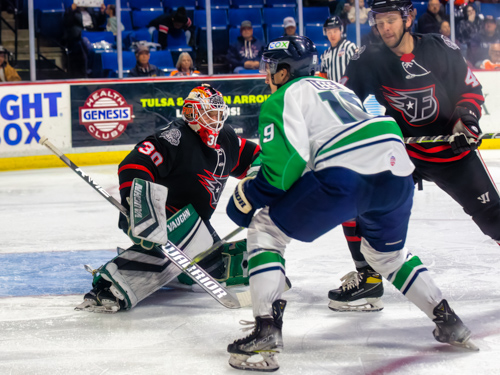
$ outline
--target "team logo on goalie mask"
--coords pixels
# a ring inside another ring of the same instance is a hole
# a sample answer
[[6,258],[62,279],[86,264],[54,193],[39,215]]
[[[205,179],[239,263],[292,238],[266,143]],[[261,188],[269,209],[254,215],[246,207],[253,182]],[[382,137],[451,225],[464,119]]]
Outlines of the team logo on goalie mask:
[[426,125],[432,122],[437,118],[439,111],[439,103],[435,95],[435,85],[411,90],[402,90],[383,86],[384,91],[383,92],[384,97],[390,106],[397,111],[400,112],[404,119],[409,125],[418,127]]
[[102,141],[109,141],[118,138],[125,130],[128,124],[133,121],[133,113],[132,106],[128,105],[123,96],[115,90],[109,89],[101,89],[92,93],[85,102],[83,107],[79,107],[80,124],[84,125],[89,133],[95,138]]

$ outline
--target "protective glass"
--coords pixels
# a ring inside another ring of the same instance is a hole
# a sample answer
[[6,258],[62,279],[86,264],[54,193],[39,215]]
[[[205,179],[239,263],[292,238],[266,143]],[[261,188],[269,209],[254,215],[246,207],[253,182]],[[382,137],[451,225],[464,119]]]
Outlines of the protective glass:
[[277,70],[278,62],[279,61],[274,59],[263,56],[262,57],[259,67],[259,72],[265,74],[269,73],[271,74],[275,74]]

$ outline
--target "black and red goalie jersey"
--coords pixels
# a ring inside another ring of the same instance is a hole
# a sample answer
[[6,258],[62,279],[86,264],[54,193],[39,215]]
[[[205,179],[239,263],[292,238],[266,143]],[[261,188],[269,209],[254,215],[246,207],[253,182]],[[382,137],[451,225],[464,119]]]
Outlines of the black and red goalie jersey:
[[[386,108],[386,115],[392,116],[398,123],[404,136],[430,136],[451,134],[453,125],[451,121],[456,106],[465,107],[474,112],[479,120],[481,113],[481,106],[484,100],[480,83],[467,65],[458,47],[446,37],[436,34],[413,34],[414,46],[413,52],[399,57],[383,44],[363,47],[353,56],[341,82],[356,93],[363,102],[368,95],[373,94],[379,103]],[[471,151],[466,151],[457,155],[453,153],[449,144],[408,144],[407,149],[410,157],[431,162],[445,162],[461,159]]]
[[164,128],[137,144],[121,163],[118,170],[120,186],[121,202],[126,208],[130,208],[126,198],[130,196],[130,188],[134,178],[139,178],[157,183],[167,187],[168,191],[166,210],[168,218],[182,208],[189,204],[193,205],[196,211],[203,220],[208,221],[212,215],[218,203],[228,177],[243,178],[251,164],[258,155],[260,148],[257,144],[237,136],[232,128],[226,125],[219,132],[216,147],[208,147],[199,135],[183,120],[179,119],[170,123]]

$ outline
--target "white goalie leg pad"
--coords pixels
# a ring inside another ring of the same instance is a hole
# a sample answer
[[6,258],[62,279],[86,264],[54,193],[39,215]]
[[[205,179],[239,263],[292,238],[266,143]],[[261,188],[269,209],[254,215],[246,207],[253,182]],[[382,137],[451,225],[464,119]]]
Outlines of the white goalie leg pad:
[[422,263],[418,257],[408,252],[406,248],[400,250],[395,252],[377,252],[363,237],[361,245],[361,251],[372,268],[383,276],[395,286],[404,295],[430,318],[435,319],[433,312],[434,308],[442,299],[442,295],[441,291],[434,282],[427,269]]
[[155,243],[164,245],[168,241],[166,212],[165,207],[168,191],[166,187],[158,184],[135,178],[132,185],[130,195],[130,223],[133,236]]
[[292,240],[276,226],[269,216],[269,209],[266,207],[259,212],[253,219],[248,230],[247,241],[247,245],[249,264],[249,278],[250,290],[254,316],[272,315],[272,303],[281,298],[286,285],[284,259],[284,252],[287,244]]
[[[179,268],[170,262],[160,250],[154,248],[148,252],[137,247],[137,252],[133,247],[122,252],[110,262],[103,266],[103,277],[114,284],[110,289],[114,295],[113,288],[121,294],[123,298],[117,297],[127,302],[127,309],[134,307],[138,303],[177,277],[181,272]],[[209,230],[191,205],[189,205],[174,215],[167,224],[171,241],[192,258],[208,248],[213,244],[213,238]]]

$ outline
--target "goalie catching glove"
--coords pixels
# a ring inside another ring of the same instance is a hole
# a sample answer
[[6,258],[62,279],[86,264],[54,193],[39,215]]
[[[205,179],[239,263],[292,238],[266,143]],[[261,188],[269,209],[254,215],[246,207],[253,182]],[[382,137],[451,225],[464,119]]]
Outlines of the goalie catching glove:
[[471,110],[465,107],[457,106],[453,114],[451,124],[452,122],[452,135],[449,141],[453,151],[456,155],[466,151],[474,150],[479,146],[480,142],[479,138],[481,134],[481,132],[476,114]]

